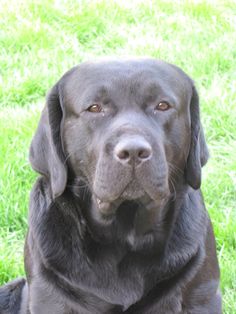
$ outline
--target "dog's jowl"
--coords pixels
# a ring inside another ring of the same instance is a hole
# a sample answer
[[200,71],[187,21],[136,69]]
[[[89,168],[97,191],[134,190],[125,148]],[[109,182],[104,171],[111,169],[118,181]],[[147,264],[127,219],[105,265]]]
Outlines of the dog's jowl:
[[201,169],[207,162],[208,152],[200,119],[198,94],[192,80],[179,68],[161,61],[145,58],[127,60],[103,60],[84,63],[67,72],[48,93],[46,104],[30,147],[30,163],[39,176],[30,194],[29,227],[25,245],[25,258],[26,280],[20,279],[0,288],[0,314],[113,314],[118,313],[143,314],[222,314],[219,287],[219,272],[213,232],[200,189],[201,183]]

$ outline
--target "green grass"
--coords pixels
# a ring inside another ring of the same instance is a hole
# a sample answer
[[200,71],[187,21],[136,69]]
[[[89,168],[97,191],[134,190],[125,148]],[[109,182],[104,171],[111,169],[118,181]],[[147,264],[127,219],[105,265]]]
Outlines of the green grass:
[[30,168],[28,161],[28,149],[30,141],[35,130],[46,92],[66,70],[84,60],[106,55],[120,56],[125,55],[148,55],[177,64],[193,77],[197,84],[201,100],[202,118],[212,156],[204,170],[203,183],[202,187],[206,204],[212,218],[217,240],[217,247],[221,270],[221,284],[223,295],[225,314],[234,314],[236,307],[236,124],[236,88],[235,1],[166,1],[123,1],[58,1],[2,0],[0,6],[0,169],[0,284],[24,274],[23,267],[23,248],[24,238],[27,228],[27,216],[29,193],[36,176]]

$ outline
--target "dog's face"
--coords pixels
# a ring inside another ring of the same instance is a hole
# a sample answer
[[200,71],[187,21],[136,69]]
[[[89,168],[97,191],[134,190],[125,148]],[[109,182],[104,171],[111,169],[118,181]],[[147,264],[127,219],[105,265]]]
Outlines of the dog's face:
[[181,179],[181,184],[185,181],[195,188],[199,188],[201,167],[207,160],[207,151],[200,126],[198,107],[198,98],[191,80],[179,69],[166,63],[150,59],[138,59],[122,61],[103,61],[91,63],[85,63],[67,73],[52,90],[48,97],[48,105],[42,117],[39,128],[31,147],[31,162],[34,168],[41,173],[50,177],[54,197],[60,195],[66,186],[67,178],[67,167],[77,180],[83,180],[88,186],[98,210],[103,215],[110,215],[116,207],[112,204],[119,204],[125,200],[143,200],[160,209],[170,197],[176,187],[176,183]]
[[190,136],[183,136],[190,133],[190,114],[189,107],[191,96],[191,86],[187,80],[179,75],[174,68],[156,62],[134,61],[132,62],[114,62],[86,64],[77,69],[66,82],[64,89],[65,117],[62,130],[65,154],[69,156],[68,160],[76,175],[86,177],[93,195],[97,198],[100,209],[104,208],[103,203],[111,203],[118,199],[134,199],[141,198],[147,195],[156,202],[161,203],[169,196],[170,182],[174,169],[184,170],[190,146]]

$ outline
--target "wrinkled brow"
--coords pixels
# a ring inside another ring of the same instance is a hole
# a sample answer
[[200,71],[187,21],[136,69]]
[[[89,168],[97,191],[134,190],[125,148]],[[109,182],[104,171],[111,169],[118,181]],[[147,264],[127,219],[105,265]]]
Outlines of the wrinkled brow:
[[171,88],[165,89],[167,88],[162,88],[161,86],[154,83],[147,86],[141,91],[138,92],[139,96],[139,103],[141,99],[141,105],[146,106],[144,105],[150,104],[156,102],[165,101],[169,103],[173,106],[177,108],[179,102],[178,98],[175,93]]
[[160,86],[159,86],[155,83],[150,83],[146,85],[138,91],[137,92],[139,95],[141,92],[142,100],[144,103],[151,102],[155,101],[158,97],[158,94],[159,96],[161,91]]
[[91,86],[90,84],[89,88],[85,88],[80,99],[80,105],[85,106],[94,102],[105,102],[103,103],[109,102],[112,96],[111,93],[111,91],[108,86],[103,86],[105,85],[99,86]]
[[86,93],[86,89],[85,91],[85,95],[87,99],[95,100],[100,101],[101,101],[111,96],[111,93],[108,86],[103,85],[101,86],[96,86],[95,88],[90,86],[90,87]]

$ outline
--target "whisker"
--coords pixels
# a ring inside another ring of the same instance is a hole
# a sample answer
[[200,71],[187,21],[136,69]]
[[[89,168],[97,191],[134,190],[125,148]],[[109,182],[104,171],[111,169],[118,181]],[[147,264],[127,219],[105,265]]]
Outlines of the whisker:
[[169,178],[170,183],[172,187],[174,193],[174,197],[173,199],[175,202],[176,198],[176,191],[175,186],[173,182],[174,181],[175,182],[173,178]]
[[70,152],[66,157],[64,161],[64,165],[65,165],[67,161],[75,152]]
[[184,174],[184,171],[174,164],[169,162],[168,163],[168,164],[171,169],[171,170],[177,174]]

